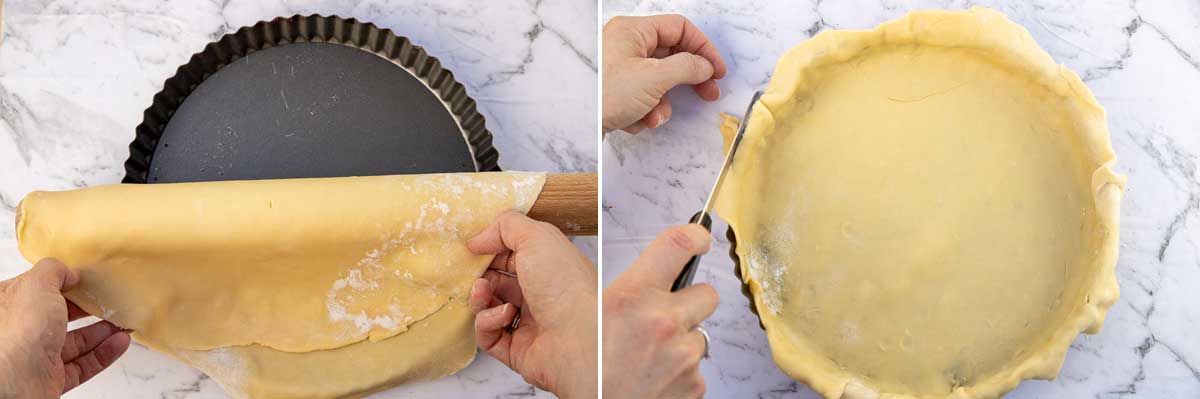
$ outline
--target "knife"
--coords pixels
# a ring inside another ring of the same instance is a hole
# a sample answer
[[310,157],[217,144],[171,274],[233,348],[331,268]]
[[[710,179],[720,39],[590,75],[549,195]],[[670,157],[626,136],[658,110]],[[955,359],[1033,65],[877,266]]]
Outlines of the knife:
[[[725,157],[716,181],[702,210],[694,215],[689,222],[700,225],[711,232],[712,219],[709,215],[714,204],[714,200],[723,183],[750,119],[752,108],[763,94],[763,91],[756,91],[740,123],[736,134]],[[690,259],[674,281],[671,291],[678,291],[690,285],[698,267],[701,256],[697,255]]]

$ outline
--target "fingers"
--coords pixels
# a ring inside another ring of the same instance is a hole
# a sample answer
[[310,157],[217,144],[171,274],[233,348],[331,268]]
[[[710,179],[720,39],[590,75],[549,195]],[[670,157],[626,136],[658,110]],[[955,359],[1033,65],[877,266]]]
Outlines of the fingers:
[[517,307],[508,303],[483,310],[477,314],[476,321],[476,329],[480,332],[493,332],[500,333],[510,325],[517,313]]
[[501,303],[512,303],[518,306],[523,306],[525,302],[521,288],[518,279],[511,277],[502,275],[492,270],[487,270],[484,275],[484,279],[488,280],[490,289],[492,290],[492,295]]
[[628,133],[633,134],[637,134],[646,129],[647,129],[644,118],[627,127],[620,129]]
[[704,358],[705,351],[711,349],[707,347],[709,344],[702,333],[697,329],[693,328],[688,330],[688,331],[684,338],[684,344],[690,354],[694,354],[689,359],[689,364],[694,364],[698,365]]
[[709,80],[692,86],[697,95],[706,101],[714,101],[720,98],[720,90],[715,80]]
[[667,96],[663,96],[657,105],[653,108],[642,118],[630,126],[623,129],[626,133],[636,134],[644,130],[649,129],[656,128],[666,123],[669,119],[672,113],[672,108]]
[[91,315],[69,299],[66,302],[68,310],[68,321],[74,321]]
[[670,383],[665,389],[664,397],[684,399],[703,398],[706,391],[706,383],[700,371],[698,363],[683,371],[680,376]]
[[61,357],[61,361],[65,363],[73,360],[83,354],[93,350],[103,341],[116,333],[121,332],[120,328],[107,321],[103,321],[66,333],[65,340],[62,348]]
[[[573,266],[566,256],[576,256],[578,252],[567,239],[560,230],[550,224],[537,221],[517,212],[506,212],[497,218],[495,222],[467,243],[468,249],[477,254],[498,254],[498,259],[493,260],[492,267],[498,270],[521,274],[524,282],[542,282],[533,284],[534,287],[563,287],[549,282],[562,272],[562,267]],[[515,279],[498,277],[494,272],[484,274],[493,284],[494,294],[503,301],[523,306],[522,295],[528,296],[530,292],[525,292]],[[530,285],[525,285],[524,289],[529,289]]]
[[681,398],[702,398],[706,389],[706,384],[699,368],[704,354],[706,344],[703,335],[696,330],[690,329],[672,341],[672,347],[667,351],[664,366],[671,369],[670,373],[673,377],[664,388],[662,397]]
[[488,269],[502,270],[508,272],[515,272],[514,258],[511,251],[505,251],[497,254],[489,265]]
[[666,89],[670,89],[680,84],[698,84],[708,81],[713,78],[713,62],[699,55],[688,53],[676,53],[657,60],[650,59],[650,72],[655,73],[668,84]]
[[715,80],[725,77],[728,68],[713,42],[693,23],[681,15],[659,15],[646,17],[616,17],[604,26],[604,50],[605,66],[603,106],[603,125],[606,130],[619,129],[632,133],[662,125],[670,114],[654,115],[647,114],[670,89],[687,83],[705,101],[714,101],[721,95]]
[[492,284],[489,280],[481,278],[475,281],[468,298],[468,303],[472,310],[476,314],[475,323],[477,346],[484,351],[507,365],[509,364],[509,347],[512,339],[511,335],[505,333],[506,328],[510,325],[520,309],[511,303],[505,303],[495,296]]
[[647,68],[645,72],[654,79],[653,83],[660,93],[664,93],[675,86],[682,84],[696,85],[713,79],[714,73],[714,67],[710,60],[696,54],[685,52],[680,52],[661,59],[647,59]]
[[127,350],[130,343],[130,335],[125,332],[116,332],[103,340],[90,351],[84,353],[69,362],[64,363],[65,382],[63,392],[64,393],[89,380],[112,364]]
[[669,100],[667,96],[663,96],[660,101],[642,120],[648,128],[656,128],[666,123],[670,119],[672,112],[672,108]]
[[36,263],[33,268],[21,275],[21,277],[29,280],[36,286],[48,290],[58,292],[66,290],[77,284],[79,280],[79,276],[77,272],[68,268],[66,265],[56,259],[50,258],[46,258]]
[[679,314],[681,318],[680,322],[683,327],[689,329],[698,325],[715,311],[719,301],[719,297],[715,289],[710,284],[695,284],[678,291],[673,294],[673,298]]
[[713,68],[711,78],[718,79],[724,77],[726,70],[726,65],[715,46],[704,33],[689,20],[681,15],[675,14],[648,16],[646,20],[653,30],[653,35],[644,34],[649,49],[666,48],[673,48],[678,51],[699,55],[708,61]]
[[498,306],[486,309],[476,314],[475,323],[477,346],[506,365],[510,365],[510,357],[509,348],[513,335],[506,334],[505,330],[512,322],[518,311],[517,307],[511,304],[506,303]]
[[519,252],[525,246],[536,240],[551,236],[555,233],[562,235],[559,231],[551,225],[534,220],[520,213],[511,211],[503,214],[485,230],[467,242],[468,249],[477,254],[497,254],[507,251]]
[[623,282],[628,281],[638,285],[668,289],[687,262],[691,257],[707,252],[710,246],[711,237],[709,231],[694,223],[670,228],[659,235],[655,239],[622,276]]
[[477,314],[486,309],[499,305],[501,302],[495,297],[489,280],[481,278],[474,282],[468,297],[468,303],[473,313]]
[[699,369],[707,344],[703,335],[696,330],[692,329],[683,336],[681,341],[683,358],[679,362],[677,366],[681,369],[676,379],[670,383],[666,390],[671,397],[686,398],[703,398],[706,388],[706,383]]

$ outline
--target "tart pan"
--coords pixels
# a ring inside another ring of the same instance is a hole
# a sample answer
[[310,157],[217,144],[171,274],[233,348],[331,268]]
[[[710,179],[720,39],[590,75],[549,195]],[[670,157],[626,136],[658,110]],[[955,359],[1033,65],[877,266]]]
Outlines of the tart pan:
[[123,183],[144,183],[489,171],[498,171],[498,154],[475,102],[449,70],[408,39],[373,24],[332,16],[296,16],[258,23],[227,34],[190,58],[154,97],[130,147]]
[[741,284],[741,291],[743,296],[747,298],[750,312],[760,319],[758,325],[765,331],[765,327],[762,323],[753,294],[748,283],[742,274],[740,259],[737,253],[737,243],[736,236],[732,228],[727,227],[726,232],[726,237],[730,243],[729,255],[733,262],[733,267],[734,273]]
[[[1070,130],[1049,130],[1054,133],[1078,135],[1065,140],[1077,140],[1070,154],[1083,154],[1082,173],[1076,175],[1072,193],[1083,193],[1078,203],[1090,203],[1083,210],[1083,215],[1094,219],[1082,219],[1078,241],[1085,256],[1064,263],[1065,280],[1077,281],[1076,285],[1061,290],[1074,290],[1072,294],[1058,293],[1052,304],[1046,305],[1046,312],[1057,309],[1061,300],[1065,302],[1062,312],[1036,337],[1038,344],[1029,346],[1014,346],[1012,353],[1001,353],[996,371],[980,370],[969,355],[977,353],[969,350],[952,352],[956,346],[939,354],[949,358],[944,367],[917,377],[935,376],[939,381],[919,387],[888,381],[879,385],[870,367],[866,375],[858,374],[826,353],[815,350],[795,337],[804,334],[792,332],[775,312],[759,312],[759,302],[772,307],[771,296],[758,297],[763,285],[758,276],[743,275],[751,269],[742,260],[730,215],[722,215],[731,225],[726,234],[731,244],[730,253],[744,293],[750,301],[750,310],[760,319],[760,326],[771,324],[772,328],[766,328],[776,362],[789,375],[804,382],[829,399],[943,397],[960,399],[999,397],[1025,379],[1054,379],[1071,342],[1079,332],[1095,334],[1103,323],[1105,310],[1115,302],[1118,290],[1114,268],[1116,261],[1119,201],[1126,180],[1111,169],[1115,161],[1102,108],[1076,74],[1055,63],[1022,28],[995,11],[979,8],[965,12],[928,11],[912,13],[899,20],[886,23],[870,31],[847,31],[825,32],[789,51],[779,63],[766,95],[756,108],[755,121],[775,120],[778,112],[793,109],[813,112],[812,101],[803,92],[823,82],[814,70],[841,62],[857,67],[866,63],[846,63],[856,54],[889,45],[907,46],[890,53],[901,65],[919,65],[910,51],[918,44],[949,52],[961,51],[972,56],[983,54],[1025,75],[1056,99],[1062,120],[1069,120]],[[873,105],[882,102],[914,103],[928,97],[887,96],[869,89],[862,91]],[[744,142],[743,146],[767,146],[765,136],[775,123],[770,121],[767,125],[751,124],[750,129],[755,130],[759,141]],[[833,339],[853,340],[861,336],[856,323],[842,324],[843,331],[834,333]],[[1004,327],[1020,330],[1022,313],[999,313]],[[738,208],[743,202],[725,198],[718,199],[717,213]],[[899,88],[902,95],[906,79],[910,89],[918,79],[908,77],[898,79],[880,87]],[[890,288],[890,281],[870,281],[860,296],[875,294],[874,287]],[[882,371],[905,382],[904,377],[915,374],[906,370],[892,372],[895,368]],[[874,337],[885,337],[894,331],[885,326],[871,331]],[[906,341],[899,339],[910,334],[906,328],[902,334],[890,335],[903,349]],[[977,330],[995,327],[990,317],[981,324],[971,325]],[[722,129],[728,141],[732,117],[727,116]],[[896,281],[895,287],[913,287],[912,280]],[[1081,275],[1071,274],[1076,263],[1085,266]],[[855,361],[871,363],[878,360],[862,355]],[[965,348],[991,345],[976,340],[977,344],[968,344]],[[816,303],[813,315],[820,315],[822,303]],[[953,346],[961,342],[939,343],[935,345]],[[877,351],[886,352],[891,346],[879,346]],[[1069,228],[1062,228],[1070,237],[1075,233]],[[1053,275],[1055,269],[1040,269],[1050,271],[1040,275]],[[982,320],[966,318],[960,324]],[[959,196],[965,200],[976,201],[972,196]],[[779,182],[757,183],[768,187]],[[939,331],[944,335],[955,333],[944,329]],[[756,137],[748,130],[746,138]],[[1003,281],[997,280],[977,279],[972,281]],[[783,283],[771,279],[776,287]],[[1064,240],[1065,245],[1074,245],[1070,240]],[[1023,209],[1019,201],[1014,209]],[[820,109],[828,114],[831,107]],[[965,360],[958,361],[954,356],[962,356]],[[1032,113],[1037,118],[1044,114]],[[761,222],[752,218],[750,223]],[[1065,200],[1073,201],[1069,194]]]

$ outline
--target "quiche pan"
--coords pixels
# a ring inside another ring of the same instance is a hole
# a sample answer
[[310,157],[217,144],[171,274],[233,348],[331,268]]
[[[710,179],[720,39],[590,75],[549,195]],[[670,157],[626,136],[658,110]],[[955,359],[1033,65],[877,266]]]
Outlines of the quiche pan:
[[[1126,179],[1112,170],[1115,161],[1103,109],[1075,72],[1055,63],[1024,29],[993,9],[973,8],[967,11],[918,11],[866,31],[825,31],[785,53],[753,115],[716,206],[735,238],[734,257],[780,369],[828,398],[995,398],[1024,380],[1056,378],[1070,343],[1079,332],[1098,333],[1108,308],[1119,298],[1115,273],[1120,201]],[[726,115],[722,129],[727,145],[738,121]]]

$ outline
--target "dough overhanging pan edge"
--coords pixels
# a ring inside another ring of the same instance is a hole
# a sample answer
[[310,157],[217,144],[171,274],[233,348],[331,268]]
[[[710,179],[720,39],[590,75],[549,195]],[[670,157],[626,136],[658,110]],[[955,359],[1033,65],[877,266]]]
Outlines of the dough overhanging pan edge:
[[[765,134],[777,123],[774,113],[812,83],[792,70],[849,59],[848,50],[887,32],[886,40],[917,40],[941,41],[942,45],[997,46],[996,56],[1009,62],[1028,63],[1030,70],[1046,82],[1049,91],[1073,99],[1081,126],[1085,154],[1096,166],[1090,178],[1100,237],[1096,243],[1095,268],[1082,303],[1052,334],[1053,338],[1020,363],[970,387],[958,387],[949,398],[996,397],[1013,388],[1021,380],[1033,378],[1051,379],[1056,375],[1071,340],[1080,332],[1096,333],[1102,323],[1105,311],[1116,299],[1118,294],[1115,273],[1120,198],[1126,179],[1112,171],[1115,156],[1111,148],[1103,110],[1076,74],[1053,62],[1024,29],[992,10],[974,8],[963,12],[929,11],[914,12],[898,20],[885,23],[870,31],[826,31],[791,50],[780,62],[764,98],[756,108],[746,139]],[[803,360],[781,358],[779,352],[773,350],[776,360],[788,374],[808,384],[828,398],[857,398],[880,394],[850,378],[826,374],[803,364]],[[745,254],[747,244],[736,241],[738,225],[734,219],[728,232],[732,245],[731,256],[744,283],[743,288],[751,300],[750,309],[761,316],[764,311],[759,283],[748,273]],[[981,34],[974,37],[939,37],[934,33],[919,31],[935,20],[941,23],[978,24]],[[718,200],[718,213],[728,221],[731,210],[748,205],[736,203],[731,195],[722,195]],[[784,338],[763,320],[773,348]],[[727,140],[737,120],[726,116],[722,121]],[[747,159],[740,154],[732,168],[747,165]],[[738,192],[736,179],[731,179],[734,188],[722,192]],[[905,398],[910,396],[883,393],[888,397]]]

